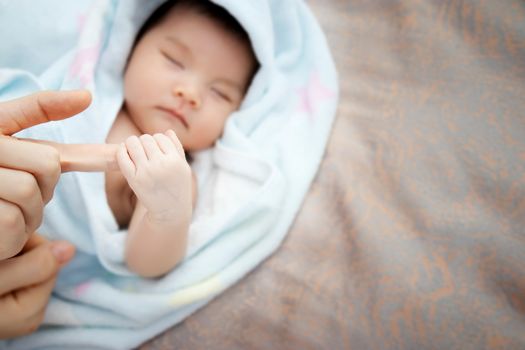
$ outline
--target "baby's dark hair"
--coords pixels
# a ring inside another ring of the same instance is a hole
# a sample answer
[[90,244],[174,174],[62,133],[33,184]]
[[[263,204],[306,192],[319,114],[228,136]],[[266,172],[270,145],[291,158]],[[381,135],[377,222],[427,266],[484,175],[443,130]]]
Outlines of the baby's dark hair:
[[224,29],[233,34],[240,40],[253,50],[251,44],[248,34],[237,20],[224,8],[208,0],[167,0],[153,12],[143,25],[136,36],[135,43],[139,41],[145,33],[155,25],[163,20],[166,15],[173,7],[180,6],[197,11],[200,14],[206,16],[222,26]]

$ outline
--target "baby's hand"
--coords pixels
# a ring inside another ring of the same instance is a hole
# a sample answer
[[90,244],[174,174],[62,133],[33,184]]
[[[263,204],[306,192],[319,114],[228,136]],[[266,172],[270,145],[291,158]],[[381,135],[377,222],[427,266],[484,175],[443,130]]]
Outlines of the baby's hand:
[[158,221],[166,221],[178,214],[176,208],[180,208],[180,205],[191,205],[192,183],[191,170],[185,158],[183,148],[174,132],[170,130],[164,134],[144,135],[139,137],[131,136],[119,147],[117,154],[117,160],[122,173],[137,196],[138,200],[145,206],[151,219]]

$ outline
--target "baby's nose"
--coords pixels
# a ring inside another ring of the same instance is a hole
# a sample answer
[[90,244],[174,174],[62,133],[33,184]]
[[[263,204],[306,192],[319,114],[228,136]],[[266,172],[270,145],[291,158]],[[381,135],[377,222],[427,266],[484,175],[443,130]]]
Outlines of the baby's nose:
[[180,98],[184,101],[188,103],[192,108],[196,109],[200,107],[201,105],[201,101],[196,90],[190,87],[185,87],[179,86],[175,88],[174,89],[174,95]]

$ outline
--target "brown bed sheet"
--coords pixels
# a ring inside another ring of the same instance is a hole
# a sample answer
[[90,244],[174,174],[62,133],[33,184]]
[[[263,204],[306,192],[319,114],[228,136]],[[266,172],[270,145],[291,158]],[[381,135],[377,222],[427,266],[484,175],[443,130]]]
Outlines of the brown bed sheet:
[[281,248],[249,275],[185,321],[140,347],[151,349],[525,349],[525,3],[521,0],[425,0],[308,0],[327,35],[340,74],[341,100],[331,138],[318,174],[294,224]]

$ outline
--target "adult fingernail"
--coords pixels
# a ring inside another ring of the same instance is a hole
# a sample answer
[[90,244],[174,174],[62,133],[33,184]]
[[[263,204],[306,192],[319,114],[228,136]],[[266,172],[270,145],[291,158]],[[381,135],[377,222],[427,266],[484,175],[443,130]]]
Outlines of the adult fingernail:
[[69,243],[65,242],[54,242],[51,246],[51,251],[52,253],[60,264],[62,264],[70,260],[73,255],[73,250],[74,250],[73,246]]

